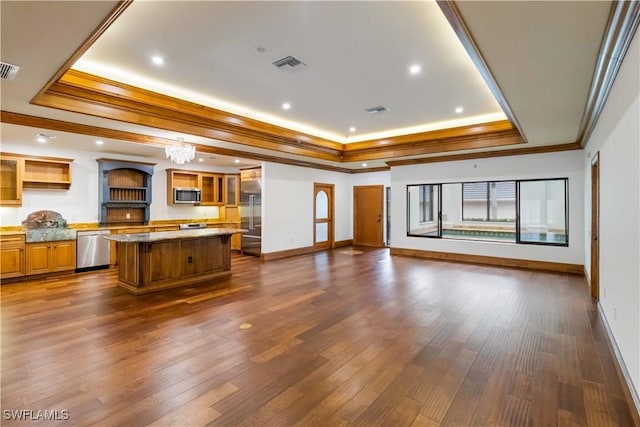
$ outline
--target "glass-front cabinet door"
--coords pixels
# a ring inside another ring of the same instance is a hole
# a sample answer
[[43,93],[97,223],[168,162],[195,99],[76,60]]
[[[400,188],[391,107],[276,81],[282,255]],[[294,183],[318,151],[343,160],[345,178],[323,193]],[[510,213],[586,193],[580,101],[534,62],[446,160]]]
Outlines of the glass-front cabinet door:
[[237,206],[239,203],[239,175],[234,174],[232,175],[225,175],[225,205],[230,206]]
[[7,156],[2,156],[0,159],[0,204],[6,206],[18,206],[22,204],[22,183],[23,159]]

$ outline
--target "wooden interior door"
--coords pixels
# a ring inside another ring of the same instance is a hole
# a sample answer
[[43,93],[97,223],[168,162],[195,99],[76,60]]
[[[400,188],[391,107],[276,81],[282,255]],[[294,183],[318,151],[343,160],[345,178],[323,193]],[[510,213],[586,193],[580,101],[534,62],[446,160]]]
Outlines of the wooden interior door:
[[599,153],[596,153],[591,162],[591,244],[590,277],[591,295],[593,299],[599,300],[599,192],[600,188],[599,183]]
[[354,186],[354,235],[353,244],[362,246],[383,247],[383,202],[384,186],[380,185],[373,185],[371,186]]
[[332,248],[334,244],[334,224],[333,220],[334,212],[333,194],[334,190],[334,185],[330,184],[322,184],[314,183],[314,248],[319,250]]

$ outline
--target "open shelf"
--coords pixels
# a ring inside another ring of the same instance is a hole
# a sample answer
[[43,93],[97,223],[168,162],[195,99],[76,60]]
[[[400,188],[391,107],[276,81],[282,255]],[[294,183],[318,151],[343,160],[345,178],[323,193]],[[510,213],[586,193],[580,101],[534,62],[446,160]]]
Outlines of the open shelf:
[[29,188],[60,188],[67,189],[71,186],[70,161],[34,160],[36,159],[24,159],[24,167],[23,186]]
[[145,224],[149,221],[151,197],[152,193],[151,189],[153,169],[153,164],[133,162],[113,159],[97,159],[99,165],[100,201],[100,224],[105,225],[131,224],[140,225]]
[[23,189],[47,189],[68,190],[71,185],[71,164],[74,159],[38,156],[27,156],[22,154],[0,153],[0,201],[3,206],[21,206]]

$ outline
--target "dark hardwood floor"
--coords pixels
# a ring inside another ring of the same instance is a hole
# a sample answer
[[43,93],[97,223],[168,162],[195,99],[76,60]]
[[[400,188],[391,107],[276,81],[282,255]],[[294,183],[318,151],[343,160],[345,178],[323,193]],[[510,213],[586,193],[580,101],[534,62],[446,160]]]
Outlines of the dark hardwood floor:
[[[2,425],[155,426],[333,426],[337,425],[384,426],[484,425],[501,426],[630,426],[634,424],[606,344],[601,325],[582,277],[395,257],[386,250],[342,249],[263,263],[252,257],[233,256],[233,277],[216,285],[177,289],[137,297],[116,286],[116,272],[102,271],[2,286]],[[66,410],[70,420],[31,422],[6,420],[7,410]]]

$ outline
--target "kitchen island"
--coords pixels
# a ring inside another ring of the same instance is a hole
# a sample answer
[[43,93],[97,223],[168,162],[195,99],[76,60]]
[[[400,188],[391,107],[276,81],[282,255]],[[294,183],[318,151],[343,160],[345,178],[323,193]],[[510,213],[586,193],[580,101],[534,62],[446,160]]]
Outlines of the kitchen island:
[[230,236],[245,230],[228,228],[209,228],[202,229],[110,235],[102,237],[116,242],[116,249],[118,269],[118,282],[120,286],[137,295],[158,291],[165,289],[202,283],[231,276],[231,251]]

